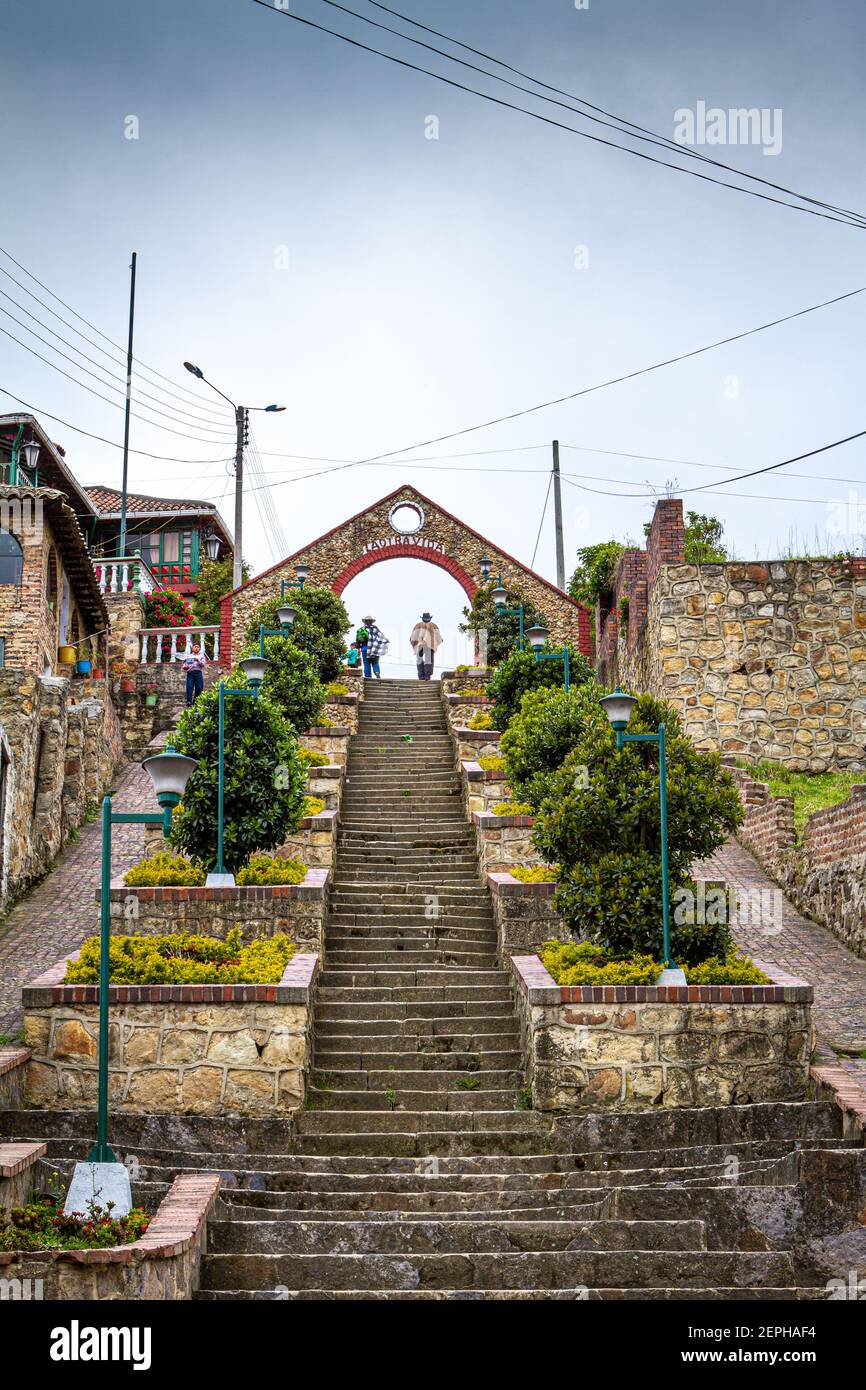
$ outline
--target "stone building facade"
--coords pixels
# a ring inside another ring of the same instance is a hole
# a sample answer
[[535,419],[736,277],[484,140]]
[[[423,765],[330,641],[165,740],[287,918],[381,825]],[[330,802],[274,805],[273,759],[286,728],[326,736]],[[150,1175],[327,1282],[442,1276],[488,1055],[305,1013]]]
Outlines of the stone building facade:
[[[572,643],[589,656],[589,613],[585,607],[409,485],[404,485],[225,597],[222,601],[221,655],[226,664],[238,650],[255,608],[279,592],[281,579],[292,583],[299,562],[309,566],[309,584],[328,587],[339,595],[353,578],[374,564],[393,558],[418,558],[441,567],[458,580],[470,602],[482,579],[480,561],[484,556],[490,559],[492,577],[501,574],[504,585],[532,602],[545,615],[553,641]],[[409,517],[418,523],[412,531],[397,527],[398,509],[409,509]]]
[[866,769],[866,561],[821,559],[686,565],[682,505],[678,498],[658,502],[644,551],[627,550],[619,560],[609,612],[597,614],[597,670],[603,683],[661,694],[676,706],[697,746],[753,759],[770,758],[796,770],[819,772],[834,768]]

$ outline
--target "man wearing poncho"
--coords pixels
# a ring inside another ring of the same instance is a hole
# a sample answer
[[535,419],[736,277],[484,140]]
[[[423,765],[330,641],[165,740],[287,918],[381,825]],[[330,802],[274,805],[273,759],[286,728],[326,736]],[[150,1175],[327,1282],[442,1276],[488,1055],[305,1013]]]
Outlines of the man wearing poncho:
[[433,621],[430,612],[424,612],[421,616],[421,621],[415,625],[410,638],[410,643],[416,656],[418,677],[421,680],[430,680],[433,674],[435,653],[444,640],[438,627]]

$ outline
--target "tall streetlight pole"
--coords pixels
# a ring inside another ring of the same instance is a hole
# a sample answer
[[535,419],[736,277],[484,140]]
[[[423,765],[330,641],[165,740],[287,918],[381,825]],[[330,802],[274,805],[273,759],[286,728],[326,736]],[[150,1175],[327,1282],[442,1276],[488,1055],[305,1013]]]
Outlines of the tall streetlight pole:
[[559,440],[554,440],[552,445],[553,453],[553,461],[552,465],[553,475],[555,538],[556,568],[556,584],[561,590],[565,590],[565,566],[560,472]]
[[246,407],[236,404],[207,378],[201,369],[190,362],[185,360],[183,366],[192,374],[207,384],[231,406],[235,413],[236,434],[235,470],[236,474],[235,493],[233,580],[233,587],[238,588],[243,581],[243,476],[244,452],[246,441],[247,417],[250,410],[257,410],[269,413],[285,411],[285,406],[273,404],[262,407]]
[[118,553],[121,558],[126,557],[128,466],[133,361],[133,343],[137,252],[132,251],[130,287],[125,408],[122,477],[120,531]]

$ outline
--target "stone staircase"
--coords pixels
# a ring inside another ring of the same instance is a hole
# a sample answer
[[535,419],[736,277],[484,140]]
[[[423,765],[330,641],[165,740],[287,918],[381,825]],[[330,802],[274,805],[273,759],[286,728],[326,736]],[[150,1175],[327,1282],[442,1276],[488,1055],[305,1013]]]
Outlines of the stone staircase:
[[[359,730],[351,743],[322,973],[314,1017],[313,1062],[307,1107],[292,1120],[117,1115],[112,1120],[112,1143],[135,1174],[135,1199],[154,1207],[178,1171],[219,1169],[224,1185],[202,1266],[201,1299],[825,1299],[827,1278],[857,1267],[866,1235],[855,1214],[866,1209],[866,1150],[843,1138],[839,1110],[821,1102],[551,1117],[525,1109],[521,1044],[508,973],[501,967],[488,893],[481,883],[437,683],[368,681]],[[92,1138],[92,1115],[57,1112],[0,1113],[0,1137],[48,1139],[50,1162],[66,1171]]]

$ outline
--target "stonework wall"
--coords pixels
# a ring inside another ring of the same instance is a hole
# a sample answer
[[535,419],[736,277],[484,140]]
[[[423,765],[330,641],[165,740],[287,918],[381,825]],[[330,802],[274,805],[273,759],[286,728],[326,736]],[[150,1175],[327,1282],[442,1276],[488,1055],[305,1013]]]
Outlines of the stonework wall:
[[500,816],[487,812],[472,812],[471,819],[475,827],[479,862],[482,874],[507,871],[513,865],[533,867],[541,864],[543,860],[532,842],[534,816]]
[[860,565],[834,560],[685,565],[675,551],[681,531],[682,505],[676,498],[657,506],[646,553],[646,621],[640,627],[630,611],[627,632],[617,632],[616,607],[640,567],[622,557],[614,610],[607,622],[616,640],[606,635],[598,670],[603,683],[659,693],[676,706],[697,746],[757,759],[770,758],[796,770],[820,772],[833,768],[866,768],[866,577]]
[[[399,489],[257,577],[222,601],[221,653],[226,662],[242,640],[256,606],[279,593],[280,580],[294,581],[296,564],[303,562],[309,566],[309,582],[341,593],[351,579],[373,564],[392,558],[421,558],[446,570],[460,583],[470,601],[481,579],[480,560],[486,554],[492,560],[492,574],[501,574],[504,584],[523,593],[546,617],[553,641],[571,642],[589,655],[589,611],[416,490],[407,486]],[[408,502],[421,508],[424,519],[421,530],[410,535],[398,533],[388,521],[393,507]]]
[[790,897],[802,913],[828,927],[851,950],[866,959],[866,784],[853,786],[847,800],[818,811],[807,819],[800,841],[795,835],[793,799],[771,795],[768,785],[755,780],[741,769],[731,768],[744,808],[745,818],[737,836]]
[[766,969],[778,982],[767,986],[629,986],[557,986],[535,955],[511,958],[534,1108],[542,1110],[640,1110],[806,1100],[812,1044],[812,986]]
[[75,829],[94,811],[101,796],[107,791],[122,757],[117,721],[103,682],[73,682],[63,677],[42,677],[20,671],[0,670],[0,745],[6,765],[6,808],[3,828],[3,900],[15,896],[45,872]]
[[[70,642],[74,631],[81,639],[96,626],[86,624],[76,601],[77,582],[71,582],[65,566],[66,548],[60,544],[45,507],[39,507],[44,499],[57,497],[56,493],[43,489],[34,489],[30,498],[15,489],[18,500],[9,503],[11,514],[7,527],[21,545],[23,556],[21,585],[0,584],[0,634],[5,640],[5,668],[37,674],[58,670],[58,651],[61,644],[61,614],[64,589],[68,584],[68,606],[64,641]],[[80,652],[82,657],[91,653],[82,645]],[[51,569],[51,585],[49,590],[49,565]]]
[[[299,953],[290,961],[279,985],[199,986],[110,986],[109,1096],[113,1110],[143,1113],[218,1115],[270,1115],[292,1111],[303,1103],[310,1050],[311,1008],[319,956]],[[33,1051],[25,1076],[24,1106],[73,1110],[92,1109],[97,1095],[98,986],[64,986],[65,960],[23,990],[25,1039]]]
[[318,726],[305,732],[299,739],[300,747],[325,754],[329,760],[329,765],[345,769],[347,761],[349,731],[345,726]]
[[463,798],[468,818],[475,812],[491,812],[498,802],[512,799],[511,791],[505,779],[505,772],[501,770],[484,770],[477,761],[463,760],[460,764],[463,787]]
[[552,905],[557,885],[553,882],[523,883],[505,872],[488,872],[487,877],[498,933],[500,958],[507,968],[511,955],[537,952],[545,941],[555,940],[570,941],[574,937]]

